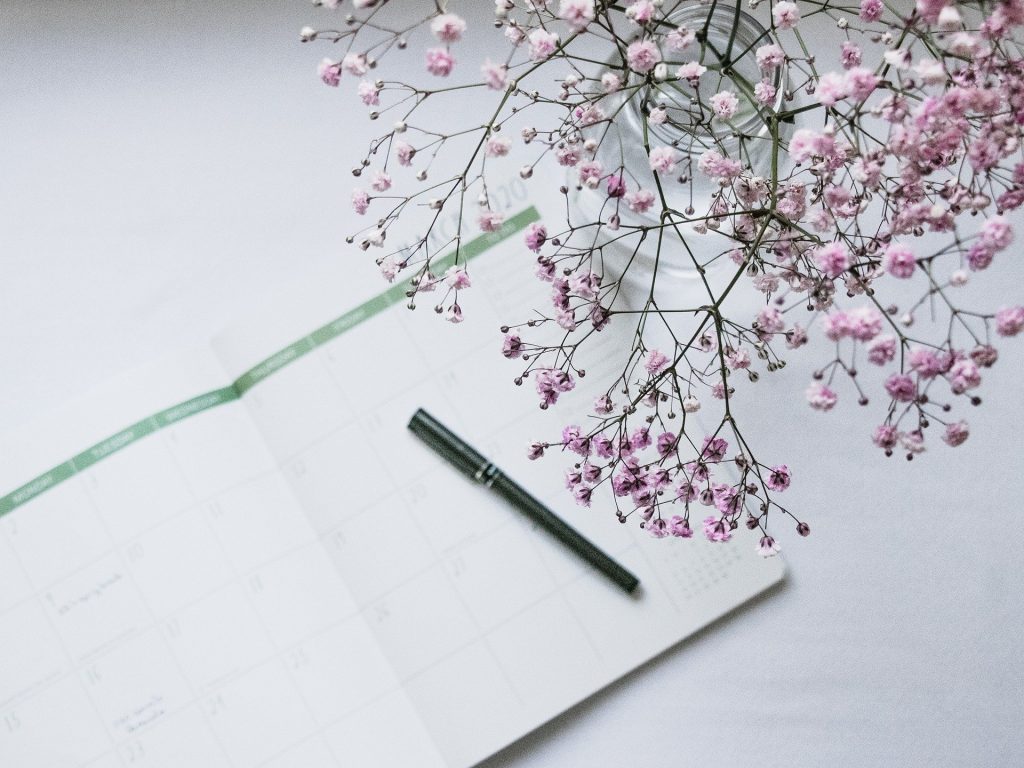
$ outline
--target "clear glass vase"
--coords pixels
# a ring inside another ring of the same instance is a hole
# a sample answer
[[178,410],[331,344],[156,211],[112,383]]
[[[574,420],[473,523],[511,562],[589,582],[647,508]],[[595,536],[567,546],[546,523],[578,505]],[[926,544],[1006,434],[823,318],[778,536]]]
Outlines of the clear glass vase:
[[[758,103],[752,89],[765,78],[756,60],[755,49],[774,42],[768,30],[751,15],[722,2],[711,5],[692,5],[670,14],[666,22],[698,34],[698,38],[680,54],[663,51],[669,79],[637,90],[627,88],[602,100],[602,109],[614,120],[601,126],[602,140],[595,157],[607,174],[621,170],[629,190],[641,186],[660,195],[646,214],[631,211],[623,198],[609,198],[605,182],[591,189],[573,177],[570,186],[570,215],[575,226],[600,221],[613,226],[605,227],[599,243],[605,277],[621,281],[619,302],[640,306],[653,295],[663,308],[690,297],[699,304],[708,302],[708,285],[730,279],[735,270],[721,268],[735,265],[724,255],[738,246],[722,225],[719,231],[707,215],[722,192],[722,185],[698,170],[698,161],[709,149],[742,162],[752,176],[771,178],[773,141],[769,117],[781,109],[786,86],[777,68],[766,80],[776,90],[772,104]],[[660,191],[651,172],[648,148],[673,146],[682,158],[672,176],[662,176]],[[709,97],[725,89],[737,94],[739,102],[735,115],[727,121],[707,119]],[[674,76],[681,63],[694,61],[707,68],[696,87]],[[661,227],[664,208],[676,211],[674,227]],[[652,110],[663,107],[667,120],[659,124],[648,120]],[[647,228],[647,237],[628,235],[628,228]]]

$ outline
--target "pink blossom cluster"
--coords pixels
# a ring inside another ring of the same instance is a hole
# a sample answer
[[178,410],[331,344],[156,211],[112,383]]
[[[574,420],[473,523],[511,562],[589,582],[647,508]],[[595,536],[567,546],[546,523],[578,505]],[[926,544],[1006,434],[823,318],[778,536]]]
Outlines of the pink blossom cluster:
[[[810,527],[777,500],[792,482],[787,464],[758,461],[730,407],[799,350],[821,356],[802,398],[815,412],[835,411],[849,401],[878,409],[863,431],[883,452],[912,458],[926,449],[934,432],[946,446],[962,446],[971,432],[963,410],[979,405],[983,379],[998,359],[998,341],[1024,332],[1024,308],[969,294],[974,276],[1012,259],[1014,212],[1024,206],[1024,0],[918,0],[902,4],[863,0],[842,6],[792,0],[748,4],[765,32],[733,62],[731,49],[708,59],[709,21],[677,21],[680,4],[635,0],[495,0],[493,22],[477,28],[445,4],[426,4],[419,23],[389,18],[387,4],[360,0],[330,4],[352,15],[341,31],[303,29],[302,39],[335,42],[343,55],[322,59],[317,74],[330,87],[350,76],[371,117],[388,125],[351,171],[364,182],[351,193],[351,209],[374,222],[349,239],[365,249],[382,248],[395,221],[426,211],[423,237],[411,247],[384,253],[376,259],[386,279],[409,276],[410,307],[419,293],[441,289],[435,309],[455,323],[463,319],[457,293],[471,286],[460,252],[463,226],[496,233],[507,220],[493,193],[493,168],[510,162],[524,183],[555,184],[567,198],[567,212],[551,211],[522,234],[523,255],[551,298],[527,322],[505,326],[501,353],[518,366],[515,383],[531,382],[543,409],[577,388],[580,358],[611,323],[637,325],[620,374],[603,384],[588,424],[566,426],[559,439],[531,444],[533,459],[557,450],[572,457],[566,486],[579,504],[612,506],[621,521],[634,517],[652,536],[689,538],[698,526],[709,541],[728,541],[741,523],[757,532],[756,548],[767,556],[779,551],[768,518],[787,517],[806,536]],[[649,299],[639,314],[620,303],[626,276],[605,268],[606,249],[638,253],[653,242],[660,258],[682,253],[707,289],[699,300],[673,308]],[[477,98],[483,112],[471,126],[431,125],[418,120],[421,106],[444,98]],[[642,116],[640,167],[607,137],[627,106]],[[467,34],[496,35],[479,65],[457,60],[454,49]],[[372,79],[392,56],[407,62],[410,49],[423,80]],[[447,150],[458,154],[457,172],[434,178],[434,159]],[[806,43],[826,23],[837,39],[812,55]],[[672,330],[669,344],[644,336],[651,316]],[[587,216],[570,204],[574,193],[598,199],[600,212]],[[439,237],[443,211],[458,211],[459,233]],[[675,206],[672,194],[700,187],[713,192]],[[693,424],[700,409],[715,412],[710,432]],[[437,261],[454,251],[456,267],[438,276]],[[743,314],[728,314],[729,299],[748,296]],[[759,165],[751,152],[754,138],[769,148]],[[718,284],[704,278],[713,268],[729,272]]]

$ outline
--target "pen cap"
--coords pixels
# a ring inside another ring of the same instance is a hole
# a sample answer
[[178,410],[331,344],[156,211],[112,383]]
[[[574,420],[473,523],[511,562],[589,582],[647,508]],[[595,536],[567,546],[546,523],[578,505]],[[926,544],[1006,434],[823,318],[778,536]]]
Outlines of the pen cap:
[[436,452],[461,472],[472,479],[479,481],[481,472],[490,462],[478,452],[450,431],[423,409],[418,409],[409,422],[408,428]]

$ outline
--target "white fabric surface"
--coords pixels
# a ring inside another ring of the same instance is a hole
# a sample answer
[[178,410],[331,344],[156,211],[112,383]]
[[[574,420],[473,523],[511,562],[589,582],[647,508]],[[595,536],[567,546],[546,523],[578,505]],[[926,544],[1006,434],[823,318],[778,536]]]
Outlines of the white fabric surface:
[[[0,430],[45,413],[107,377],[175,349],[195,345],[244,310],[273,299],[276,286],[337,259],[350,259],[366,275],[365,258],[342,243],[354,220],[349,209],[351,147],[370,133],[351,96],[321,86],[313,70],[326,49],[298,45],[297,30],[325,13],[296,2],[220,3],[39,2],[25,0],[0,7],[0,356]],[[826,417],[810,412],[801,400],[811,356],[759,385],[766,405],[747,408],[748,423],[796,472],[789,500],[812,524],[810,539],[780,531],[790,569],[789,583],[495,757],[489,767],[590,766],[1014,765],[1024,761],[1024,676],[1020,498],[1022,344],[1010,342],[987,380],[969,442],[957,452],[938,445],[912,463],[884,458],[866,439],[874,420],[851,404]],[[1020,238],[986,283],[999,304],[1021,300]]]

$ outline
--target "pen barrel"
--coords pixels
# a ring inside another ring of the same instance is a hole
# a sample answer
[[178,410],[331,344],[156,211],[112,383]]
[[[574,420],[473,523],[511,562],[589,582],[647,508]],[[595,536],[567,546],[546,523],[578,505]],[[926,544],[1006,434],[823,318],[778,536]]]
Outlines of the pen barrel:
[[497,472],[490,484],[491,488],[515,506],[528,517],[609,578],[628,593],[632,593],[639,584],[638,578],[620,565],[532,496],[520,486],[501,472]]
[[484,472],[491,463],[482,455],[422,409],[418,409],[409,422],[408,428],[443,458],[463,474],[478,482],[482,481]]
[[418,409],[409,422],[408,428],[449,463],[469,478],[499,494],[524,514],[628,593],[633,593],[639,583],[638,578],[621,566],[533,497],[524,489],[505,475],[491,462],[422,409]]

